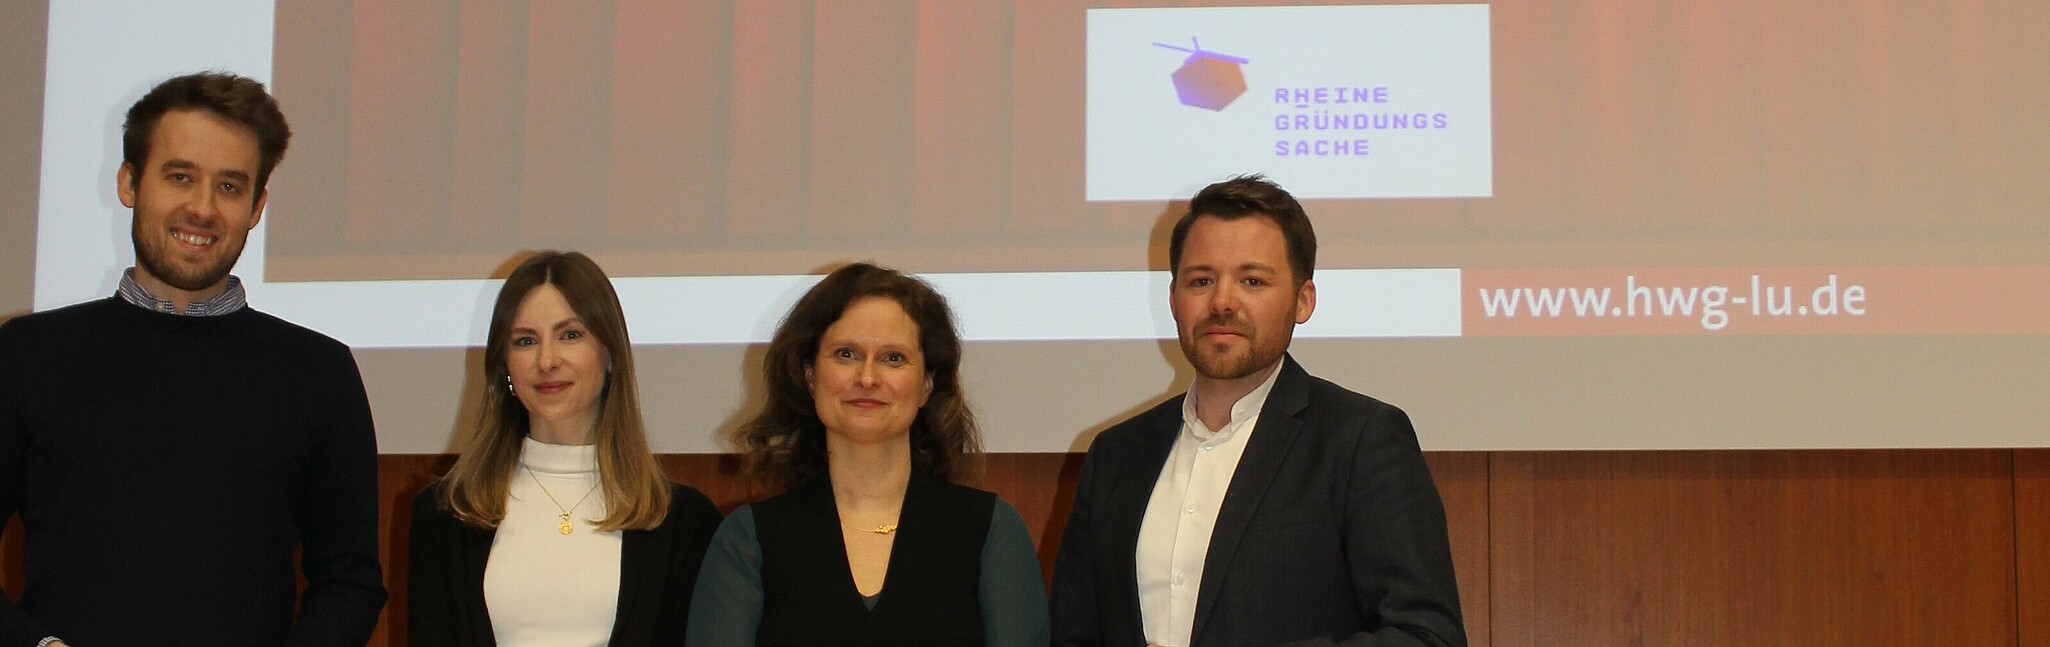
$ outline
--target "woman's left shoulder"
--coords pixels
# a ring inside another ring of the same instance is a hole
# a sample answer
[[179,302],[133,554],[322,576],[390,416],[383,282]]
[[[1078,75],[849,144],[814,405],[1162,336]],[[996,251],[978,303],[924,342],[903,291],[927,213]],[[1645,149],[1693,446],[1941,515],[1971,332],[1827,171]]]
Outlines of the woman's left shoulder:
[[708,531],[716,526],[723,516],[709,497],[693,487],[670,481],[669,486],[671,496],[668,515],[662,525],[667,526],[680,523],[695,526],[703,526]]

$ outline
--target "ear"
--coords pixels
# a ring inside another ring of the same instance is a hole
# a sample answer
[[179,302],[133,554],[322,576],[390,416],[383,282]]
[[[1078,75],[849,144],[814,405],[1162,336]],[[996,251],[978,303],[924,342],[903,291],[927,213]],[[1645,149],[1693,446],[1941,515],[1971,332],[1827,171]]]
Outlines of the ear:
[[815,390],[814,372],[812,366],[806,365],[804,368],[804,374],[807,390]]
[[135,170],[132,164],[124,161],[117,171],[117,193],[123,206],[133,209],[136,205]]
[[1315,308],[1315,286],[1313,280],[1305,280],[1297,292],[1296,299],[1295,324],[1305,324],[1310,318]]
[[934,381],[931,373],[927,371],[925,378],[922,392],[918,406],[922,407],[927,403],[934,389]]
[[264,210],[267,203],[268,193],[267,188],[258,193],[252,207],[251,217],[249,223],[249,227],[252,231],[259,224],[264,214]]

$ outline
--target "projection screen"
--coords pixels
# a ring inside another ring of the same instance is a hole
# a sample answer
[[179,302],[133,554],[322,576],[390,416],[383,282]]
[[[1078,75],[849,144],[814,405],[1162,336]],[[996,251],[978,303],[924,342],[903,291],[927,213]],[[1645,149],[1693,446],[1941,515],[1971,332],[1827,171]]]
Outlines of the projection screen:
[[129,263],[128,215],[114,198],[121,112],[155,82],[186,71],[223,68],[270,83],[297,133],[272,183],[269,210],[238,267],[255,306],[351,343],[370,383],[383,452],[441,452],[465,426],[495,282],[524,249],[581,249],[609,269],[626,304],[659,451],[716,453],[755,397],[760,346],[794,298],[835,263],[868,259],[924,275],[951,298],[970,346],[965,371],[993,451],[1078,451],[1101,428],[1187,386],[1166,303],[1166,231],[1196,188],[1238,173],[1263,172],[1301,197],[1319,233],[1318,306],[1293,352],[1313,372],[1409,409],[1427,450],[2046,446],[2050,385],[2050,157],[2048,5],[2009,2],[1785,3],[1541,2],[1275,6],[1063,1],[211,1],[174,7],[147,2],[50,3],[33,302],[40,310],[107,295]]

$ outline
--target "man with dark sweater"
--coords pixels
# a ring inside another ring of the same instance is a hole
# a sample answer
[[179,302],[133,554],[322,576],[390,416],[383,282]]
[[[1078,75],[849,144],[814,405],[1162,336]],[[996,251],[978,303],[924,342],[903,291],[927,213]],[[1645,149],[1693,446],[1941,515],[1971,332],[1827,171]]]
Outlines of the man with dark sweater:
[[[19,513],[25,532],[25,588],[15,600],[0,595],[0,647],[167,645],[363,645],[386,598],[378,562],[374,431],[361,379],[346,345],[248,307],[240,281],[229,274],[264,207],[266,179],[283,154],[290,132],[273,98],[253,79],[205,72],[169,80],[151,90],[127,113],[116,191],[132,212],[136,260],[113,297],[17,318],[0,326],[0,521]],[[306,583],[299,593],[295,562]]]

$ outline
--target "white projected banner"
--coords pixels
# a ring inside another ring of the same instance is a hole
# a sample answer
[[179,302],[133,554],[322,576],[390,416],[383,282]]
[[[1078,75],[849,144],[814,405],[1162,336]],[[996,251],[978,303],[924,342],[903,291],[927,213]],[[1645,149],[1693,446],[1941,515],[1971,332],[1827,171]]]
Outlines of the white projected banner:
[[[51,8],[35,303],[39,311],[112,294],[121,270],[133,263],[128,211],[115,200],[113,181],[120,162],[119,131],[124,111],[156,81],[201,69],[228,70],[268,82],[272,73],[273,5],[266,1],[216,0],[199,9],[135,0],[119,6],[107,2],[57,1]],[[942,273],[925,276],[953,300],[964,336],[972,340],[1027,340],[1162,339],[1176,336],[1166,304],[1167,279],[1164,272]],[[497,280],[275,282],[265,280],[265,225],[253,231],[237,271],[258,308],[334,336],[356,348],[482,346]],[[766,343],[777,321],[816,276],[626,277],[615,281],[639,343]],[[1455,269],[1325,270],[1318,277],[1322,307],[1299,337],[1457,337],[1461,332],[1460,271]],[[274,210],[264,222],[294,215]],[[279,173],[293,173],[289,157]]]
[[1087,192],[1089,200],[1186,200],[1189,180],[1257,169],[1282,178],[1299,199],[1488,197],[1492,192],[1489,14],[1487,5],[1093,9],[1087,15]]

